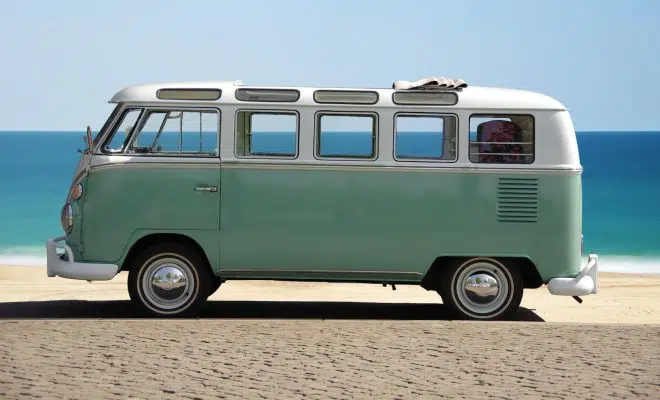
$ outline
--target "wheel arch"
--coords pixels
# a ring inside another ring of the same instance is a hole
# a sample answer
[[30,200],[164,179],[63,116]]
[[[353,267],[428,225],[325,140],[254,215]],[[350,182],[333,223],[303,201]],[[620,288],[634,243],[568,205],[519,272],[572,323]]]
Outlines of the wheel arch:
[[213,273],[208,255],[200,244],[194,239],[186,235],[178,233],[149,233],[141,237],[133,243],[121,264],[121,271],[129,271],[133,265],[132,265],[139,255],[150,246],[160,243],[169,242],[181,243],[189,247],[198,253],[204,262],[206,267],[212,273]]

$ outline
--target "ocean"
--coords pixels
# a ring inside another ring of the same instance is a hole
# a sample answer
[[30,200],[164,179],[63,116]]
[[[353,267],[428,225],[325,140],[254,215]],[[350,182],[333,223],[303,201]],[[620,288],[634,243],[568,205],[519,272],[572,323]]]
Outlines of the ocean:
[[[578,132],[578,142],[583,170],[583,231],[585,239],[585,253],[599,253],[601,270],[613,272],[660,273],[660,132]],[[83,147],[82,132],[0,132],[0,265],[32,265],[45,263],[45,239],[62,234],[59,219],[60,209],[67,194],[73,172],[80,155],[76,150]]]

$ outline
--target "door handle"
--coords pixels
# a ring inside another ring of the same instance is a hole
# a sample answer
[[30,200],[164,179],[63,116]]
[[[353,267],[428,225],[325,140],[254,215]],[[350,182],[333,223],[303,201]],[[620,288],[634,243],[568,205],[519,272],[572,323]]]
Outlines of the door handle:
[[212,186],[198,185],[199,186],[195,186],[194,190],[196,191],[209,192],[217,192],[217,188],[216,186]]

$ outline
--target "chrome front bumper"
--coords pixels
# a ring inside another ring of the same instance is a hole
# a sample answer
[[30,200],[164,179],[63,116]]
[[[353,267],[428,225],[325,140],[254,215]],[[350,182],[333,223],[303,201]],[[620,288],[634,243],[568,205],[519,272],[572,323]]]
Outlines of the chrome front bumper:
[[[64,241],[65,237],[63,236],[47,240],[46,244],[47,256],[47,277],[54,277],[58,276],[63,278],[93,281],[98,280],[109,280],[116,276],[119,270],[118,266],[114,264],[102,263],[85,263],[75,262],[72,250]],[[57,249],[65,250],[63,254],[58,254]]]
[[571,296],[583,296],[597,293],[598,287],[598,281],[597,277],[598,269],[598,254],[590,254],[586,265],[582,268],[577,276],[573,278],[553,278],[547,283],[547,287],[550,293],[554,295]]

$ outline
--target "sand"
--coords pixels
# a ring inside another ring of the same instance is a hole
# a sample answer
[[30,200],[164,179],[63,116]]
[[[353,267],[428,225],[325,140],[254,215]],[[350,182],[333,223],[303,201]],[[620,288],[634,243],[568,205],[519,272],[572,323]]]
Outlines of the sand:
[[525,291],[521,311],[509,322],[450,321],[438,295],[413,286],[398,286],[396,291],[377,285],[256,282],[228,282],[212,297],[201,318],[191,320],[133,319],[123,273],[112,281],[91,283],[47,277],[43,267],[0,267],[0,399],[41,397],[81,399],[98,398],[205,398],[342,399],[367,398],[492,398],[513,399],[660,398],[660,276],[600,273],[600,292],[579,304],[569,297],[551,296],[545,288]]

